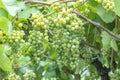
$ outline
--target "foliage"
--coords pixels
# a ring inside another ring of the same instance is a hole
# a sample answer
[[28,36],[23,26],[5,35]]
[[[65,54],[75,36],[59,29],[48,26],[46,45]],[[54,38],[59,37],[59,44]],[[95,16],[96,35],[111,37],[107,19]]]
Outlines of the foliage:
[[103,66],[109,69],[109,75],[112,80],[116,78],[120,79],[119,75],[120,73],[120,56],[119,58],[120,50],[119,52],[120,45],[119,43],[120,39],[119,34],[120,28],[119,19],[120,15],[119,4],[120,6],[119,0],[80,0],[76,1],[72,0],[56,1],[45,0],[34,2],[36,1],[24,0],[26,1],[20,0],[0,0],[0,80],[5,80],[3,79],[12,80],[69,80],[93,80],[95,79],[100,80],[101,78],[97,69],[93,64],[93,63],[96,58],[99,59]]

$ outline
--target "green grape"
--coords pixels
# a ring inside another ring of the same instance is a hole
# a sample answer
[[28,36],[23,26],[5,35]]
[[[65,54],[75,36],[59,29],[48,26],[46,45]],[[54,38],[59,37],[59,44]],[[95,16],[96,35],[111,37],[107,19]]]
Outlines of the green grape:
[[103,0],[103,3],[102,4],[106,10],[113,10],[114,6],[114,4],[113,0]]
[[22,80],[20,76],[15,74],[16,73],[10,73],[8,76],[8,80]]
[[19,23],[18,26],[18,27],[22,28],[23,27],[23,23]]
[[54,11],[59,11],[59,10],[61,6],[59,2],[55,2],[57,3],[52,3],[54,4],[50,7],[52,7]]
[[27,70],[23,76],[24,80],[35,80],[36,75],[35,74],[32,70]]
[[39,31],[31,30],[33,31],[29,31],[28,42],[31,44],[32,48],[32,53],[35,53],[30,55],[33,57],[33,61],[35,61],[35,64],[39,63],[40,59],[39,60],[40,55],[39,57],[40,54],[43,50],[43,42],[45,44],[46,41],[48,41],[48,35],[49,34],[45,33]]
[[5,44],[7,41],[7,43],[11,43],[15,41],[16,43],[23,42],[23,36],[25,35],[24,31],[20,30],[22,31],[12,30],[14,31],[10,34],[5,36],[4,39]]

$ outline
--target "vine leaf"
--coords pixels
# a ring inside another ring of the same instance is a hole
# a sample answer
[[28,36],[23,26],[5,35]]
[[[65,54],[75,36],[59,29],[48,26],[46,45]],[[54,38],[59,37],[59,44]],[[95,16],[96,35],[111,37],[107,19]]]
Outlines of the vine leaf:
[[11,23],[6,17],[2,17],[1,19],[0,17],[0,29],[2,30],[6,33],[10,33],[12,30],[12,24]]
[[26,8],[26,7],[23,1],[11,0],[2,0],[3,3],[7,9],[10,14],[10,15],[15,16],[19,10],[20,11],[22,9]]
[[[30,62],[31,59],[29,56],[24,56],[23,55],[18,59],[18,67],[20,67],[20,70],[22,73],[25,73],[26,71],[30,69],[30,66],[28,65],[28,66],[24,66],[25,65]],[[24,67],[23,67],[24,66]]]
[[5,6],[2,1],[3,0],[0,0],[0,8],[2,8],[6,10],[7,10]]
[[0,9],[0,18],[3,17],[9,18],[8,17],[8,13],[5,9],[1,8]]
[[113,12],[105,10],[102,6],[103,5],[99,4],[94,0],[88,0],[88,2],[90,5],[91,10],[99,16],[100,16],[100,17],[104,22],[108,23],[112,22],[115,18],[115,14]]
[[117,52],[118,51],[118,47],[116,42],[113,38],[111,41],[111,44],[110,44],[113,49]]
[[12,70],[12,66],[9,59],[5,54],[5,48],[4,50],[5,46],[4,45],[0,45],[0,68],[4,70],[5,71],[11,72]]
[[102,39],[103,48],[106,52],[110,47],[111,37],[107,32],[103,31],[101,35]]
[[27,7],[29,8],[27,8],[22,11],[18,13],[18,17],[21,18],[29,18],[30,14],[34,13],[38,10],[37,9],[33,7],[31,8]]
[[107,11],[100,5],[97,7],[97,13],[101,18],[104,22],[108,23],[112,22],[115,18],[115,14],[113,12]]
[[120,7],[119,9],[120,4],[120,0],[114,0],[115,6],[114,11],[119,17],[120,15]]

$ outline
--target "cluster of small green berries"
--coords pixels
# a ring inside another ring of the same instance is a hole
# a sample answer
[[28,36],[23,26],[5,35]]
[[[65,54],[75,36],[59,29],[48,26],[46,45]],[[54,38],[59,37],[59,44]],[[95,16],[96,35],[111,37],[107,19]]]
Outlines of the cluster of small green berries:
[[58,29],[60,31],[56,32],[56,29],[57,28],[52,27],[55,28],[51,30],[55,30],[55,32],[53,32],[56,37],[60,39],[59,40],[55,42],[59,42],[57,43],[60,44],[63,50],[64,49],[68,54],[68,50],[75,53],[80,51],[78,50],[80,42],[78,41],[80,41],[82,36],[83,36],[84,32],[84,27],[82,27],[84,23],[83,24],[82,20],[79,19],[76,14],[72,13],[72,9],[67,9],[69,10],[62,9],[62,10],[59,14],[56,19],[52,19],[51,18],[51,22],[53,20],[53,22]]
[[[65,55],[61,57],[60,56],[58,60],[60,64],[64,64],[66,66],[70,66],[68,67],[72,69],[70,70],[75,70],[76,72],[76,67],[80,66],[79,65],[80,62],[81,64],[79,57],[79,55],[78,54],[74,54],[68,53],[70,54],[65,53],[62,55]],[[68,58],[69,55],[69,60]],[[62,62],[62,60],[63,60],[63,61]],[[80,71],[80,70],[79,69],[79,71]]]
[[12,73],[8,75],[8,80],[22,80],[20,76],[14,73]]
[[38,63],[40,60],[40,55],[44,49],[44,43],[45,45],[47,41],[48,43],[48,37],[49,39],[48,32],[46,31],[44,31],[44,33],[39,31],[31,30],[33,31],[29,31],[28,41],[31,45],[32,49],[32,53],[35,53],[31,55],[34,56],[34,61],[36,61]]
[[[54,49],[58,49],[58,56],[63,55],[65,56],[59,58],[59,62],[60,60],[62,64],[62,62],[67,64],[68,64],[68,63],[70,60],[70,53],[72,58],[73,56],[74,58],[74,54],[76,54],[80,53],[79,47],[81,39],[83,38],[84,32],[84,26],[83,28],[84,22],[80,19],[78,18],[76,14],[72,13],[72,9],[69,9],[67,10],[63,8],[61,12],[59,12],[58,16],[53,16],[55,17],[49,16],[48,19],[50,22],[49,28],[51,32],[51,37],[50,35],[49,39],[54,42],[50,43],[53,45]],[[73,60],[75,61],[77,60]],[[76,62],[72,62],[74,63]],[[62,60],[64,61],[61,61]]]
[[[62,8],[61,11],[56,14],[54,14],[54,13],[49,16],[46,16],[39,12],[34,13],[31,17],[32,24],[33,26],[33,31],[32,29],[29,33],[28,42],[32,45],[34,50],[33,52],[35,53],[34,55],[37,60],[36,61],[40,60],[39,57],[41,57],[37,54],[40,53],[44,50],[46,50],[50,49],[51,47],[55,49],[57,51],[58,55],[63,55],[68,59],[70,58],[67,58],[69,54],[77,54],[81,51],[79,49],[80,45],[79,47],[80,42],[83,38],[84,34],[84,26],[83,28],[84,23],[81,19],[80,20],[74,12],[73,14],[73,9],[68,9]],[[49,45],[51,45],[52,46],[47,46],[47,41]],[[46,46],[48,49],[45,49]],[[38,25],[40,24],[42,23],[42,25]],[[64,59],[59,58],[62,60]]]
[[18,30],[17,32],[17,30],[13,30],[11,34],[6,34],[8,35],[4,36],[4,42],[7,43],[11,43],[16,42],[14,43],[24,42],[23,37],[25,35],[24,31],[20,30],[22,31]]
[[36,30],[47,29],[49,27],[47,25],[49,22],[46,18],[45,19],[43,14],[42,14],[38,11],[31,16],[32,24],[32,25]]
[[54,11],[59,11],[61,7],[60,3],[59,2],[53,3],[51,0],[50,4],[52,4],[51,7]]
[[115,5],[113,0],[95,0],[96,2],[101,3],[102,3],[103,6],[106,10],[111,11],[113,10]]
[[109,10],[113,10],[115,5],[113,1],[114,0],[103,0],[103,3],[102,4],[105,9],[109,11]]
[[[77,66],[78,68],[80,61],[78,57],[79,56],[74,56],[70,59],[71,63],[70,61],[69,65],[73,71],[74,70],[75,70]],[[80,70],[79,69],[79,71],[80,71]]]
[[32,71],[34,70],[27,70],[25,74],[23,76],[24,80],[35,80],[36,74]]
[[41,46],[43,44],[41,43],[48,42],[48,38],[49,38],[47,31],[46,30],[43,34],[43,32],[32,30],[34,31],[29,31],[30,36],[29,34],[28,39],[28,41],[30,44],[35,46],[36,48]]

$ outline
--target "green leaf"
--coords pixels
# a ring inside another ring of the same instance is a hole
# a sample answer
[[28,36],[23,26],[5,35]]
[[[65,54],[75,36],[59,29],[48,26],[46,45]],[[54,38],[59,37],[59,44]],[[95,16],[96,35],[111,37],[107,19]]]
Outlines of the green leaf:
[[98,4],[95,0],[88,0],[88,3],[92,6],[96,7]]
[[5,9],[1,8],[0,9],[0,19],[2,17],[6,17],[7,18],[8,17],[8,13]]
[[2,8],[6,10],[6,8],[2,1],[3,0],[0,0],[0,8]]
[[20,68],[20,71],[23,73],[27,72],[25,71],[27,70],[31,67],[29,65],[24,67],[21,66],[23,66],[29,63],[30,63],[30,57],[28,56],[22,56],[24,55],[20,56],[20,58],[18,60],[18,66],[23,68]]
[[18,17],[21,18],[29,18],[30,16],[30,14],[34,13],[38,10],[34,7],[30,8],[27,8],[22,11],[18,13]]
[[1,29],[7,33],[8,33],[8,26],[9,22],[8,24],[8,19],[4,17],[3,17],[1,18],[0,19],[0,29]]
[[114,0],[115,5],[114,10],[115,13],[119,16],[120,16],[120,7],[119,9],[120,5],[120,0]]
[[45,71],[45,74],[43,76],[46,78],[50,79],[55,76],[56,76],[56,74],[55,70],[51,71]]
[[108,23],[112,22],[115,18],[115,14],[112,12],[108,11],[103,8],[101,4],[99,4],[94,0],[88,0],[89,6],[91,10],[95,13],[97,13],[97,15],[99,15],[102,20],[107,23]]
[[113,38],[111,41],[111,47],[117,52],[118,51],[118,47],[116,42]]
[[10,33],[12,30],[12,25],[11,20],[10,22],[7,18],[3,17],[1,18],[0,19],[0,29],[4,31],[6,33]]
[[23,1],[9,0],[2,0],[5,6],[10,14],[10,15],[15,16],[19,10],[20,11],[22,9],[26,8],[25,3]]
[[103,48],[106,52],[110,47],[111,37],[107,32],[103,31],[101,35],[102,39],[102,42]]
[[109,63],[108,58],[109,58],[106,54],[105,56],[99,57],[100,62],[104,65],[102,66],[107,66],[105,67],[109,68]]
[[68,80],[68,76],[64,71],[60,71],[60,78],[63,80]]
[[5,49],[4,48],[5,46],[4,45],[0,45],[0,68],[4,70],[5,71],[11,72],[12,70],[12,66],[9,59],[5,54]]
[[40,61],[39,67],[40,66],[44,66],[48,65],[48,62],[46,61]]
[[100,5],[97,7],[97,13],[104,22],[108,23],[112,22],[115,18],[115,14],[113,12],[107,11]]

